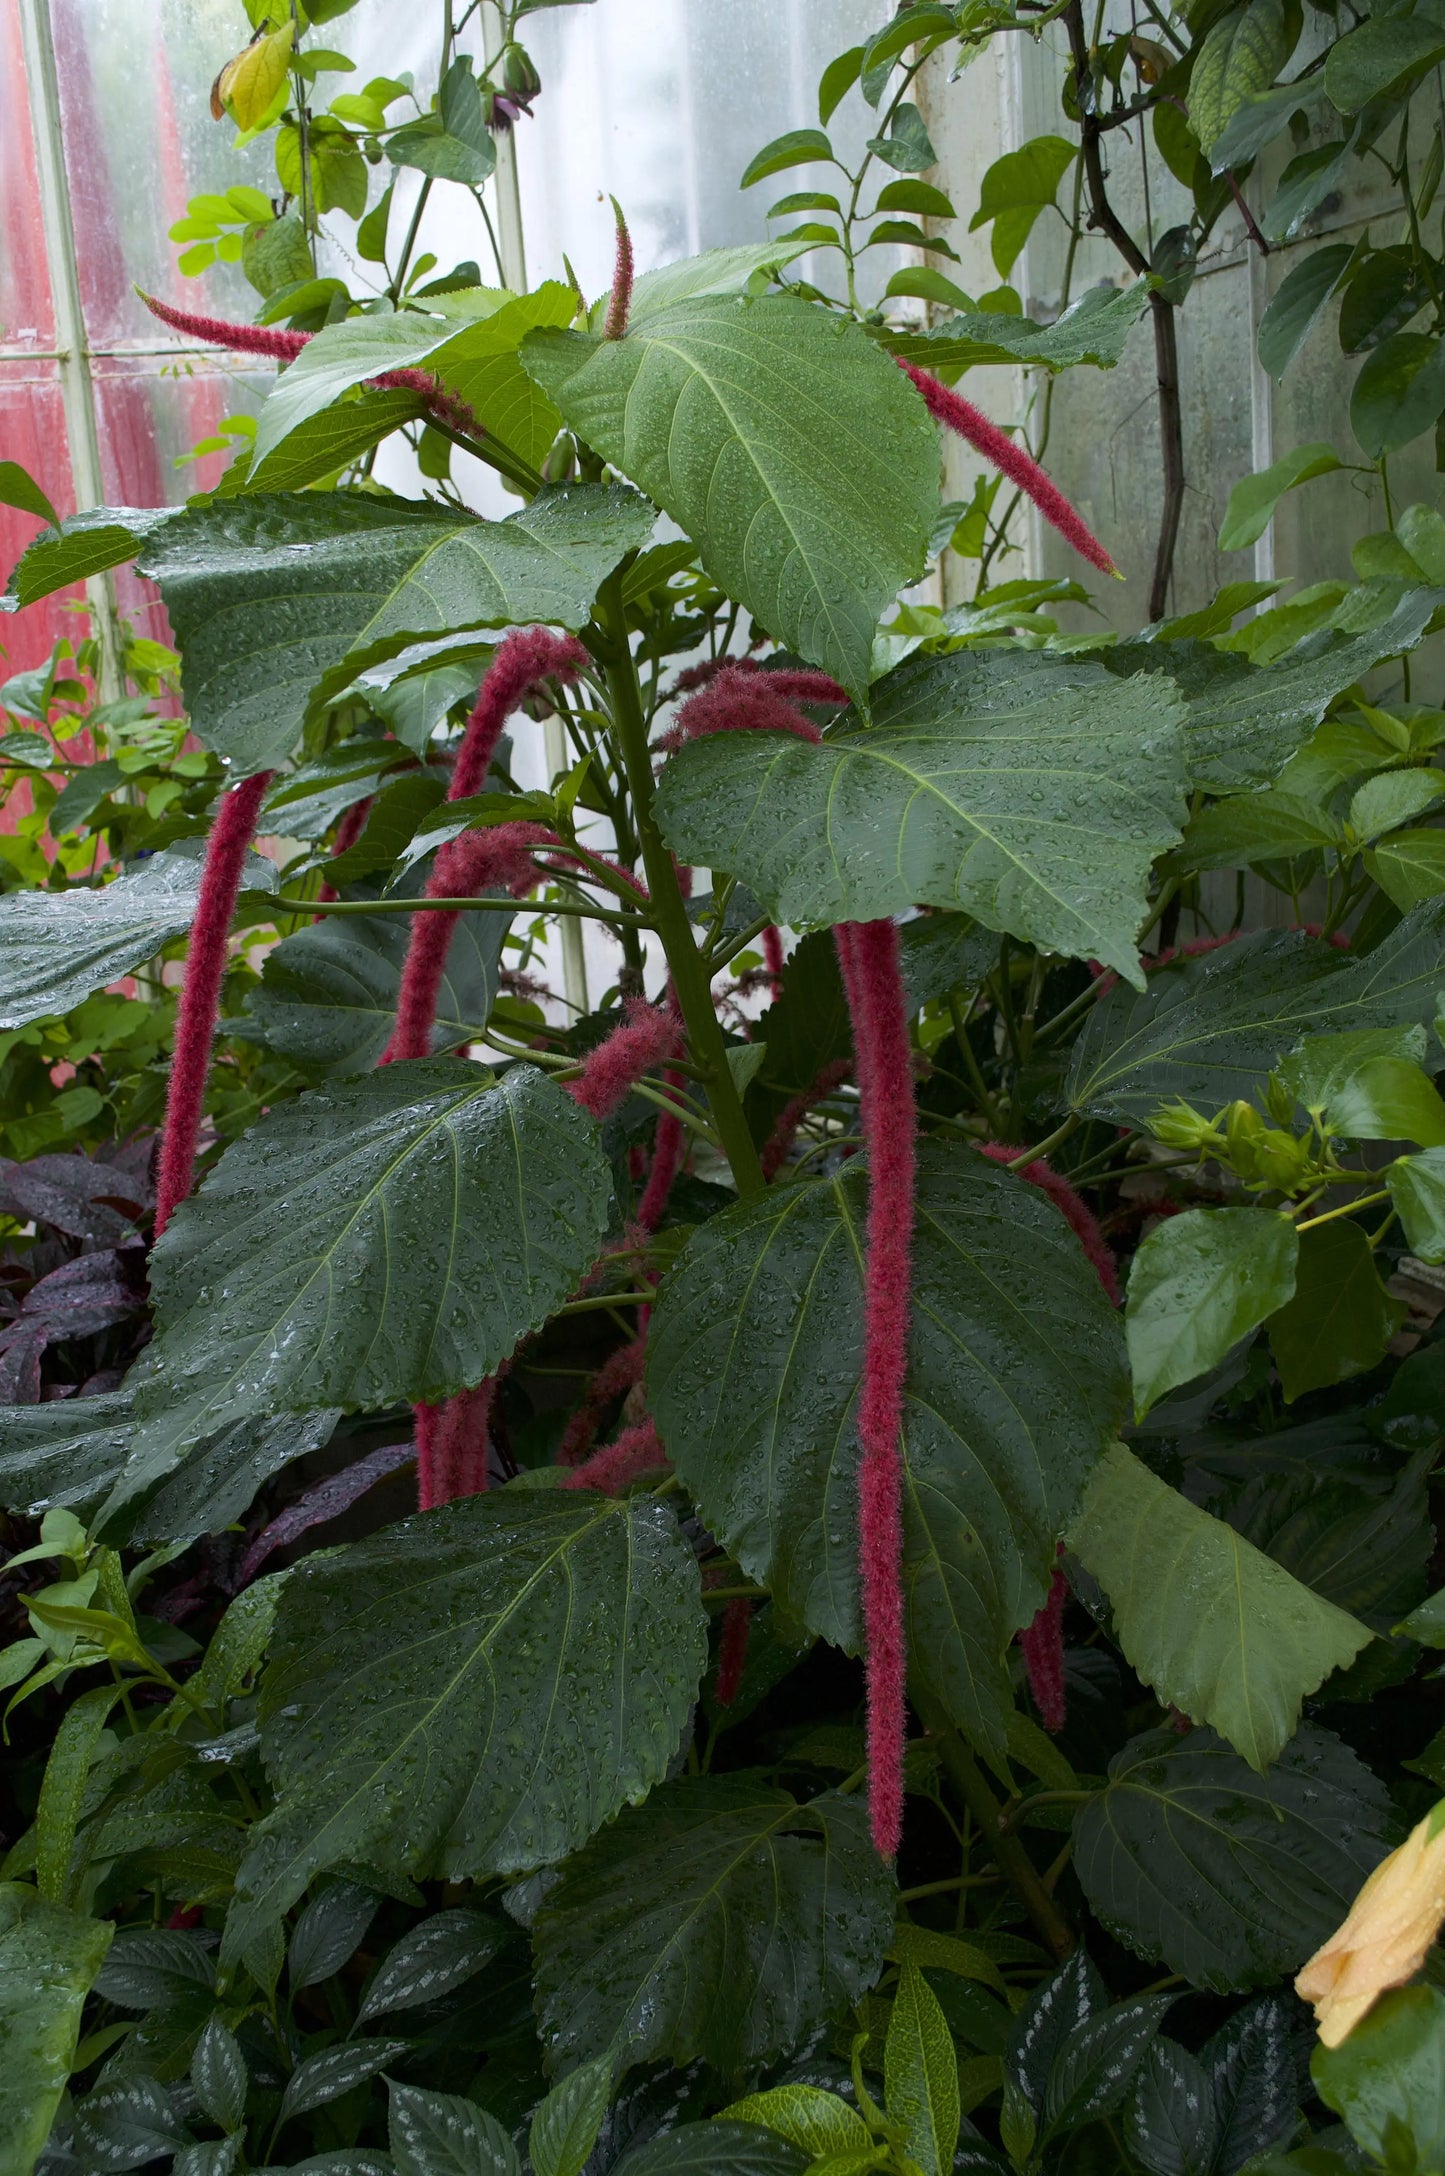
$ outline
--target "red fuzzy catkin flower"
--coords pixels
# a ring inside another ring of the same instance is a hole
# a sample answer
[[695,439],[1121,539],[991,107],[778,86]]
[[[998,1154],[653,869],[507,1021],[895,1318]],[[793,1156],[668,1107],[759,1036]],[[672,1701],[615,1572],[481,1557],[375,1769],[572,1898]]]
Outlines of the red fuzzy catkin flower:
[[909,1320],[916,1161],[913,1071],[897,929],[891,919],[843,926],[835,932],[852,1016],[869,1165],[864,1292],[864,1335],[859,1407],[859,1554],[864,1636],[870,1824],[874,1845],[882,1857],[895,1857],[901,1838],[904,1788],[906,1653],[902,1575],[902,1472],[900,1448]]
[[158,1158],[155,1236],[160,1238],[177,1204],[190,1192],[230,929],[246,857],[273,773],[266,770],[243,781],[223,795],[211,829],[192,929],[185,978],[178,1011],[164,1125]]
[[[338,825],[332,848],[332,858],[338,857],[358,841],[365,827],[372,805],[372,797],[368,796],[346,810]],[[335,902],[340,895],[331,883],[324,883],[318,889],[317,904]]]
[[438,1405],[419,1405],[414,1409],[419,1508],[424,1511],[486,1490],[490,1414],[497,1386],[495,1378],[490,1378]]
[[747,1654],[753,1606],[745,1597],[735,1597],[725,1605],[720,1638],[718,1664],[714,1687],[714,1700],[719,1707],[729,1708],[734,1704],[740,1687]]
[[[1069,1181],[1040,1158],[1020,1167],[1015,1175],[1044,1192],[1070,1225],[1112,1305],[1118,1306],[1121,1298],[1115,1261],[1096,1218]],[[1005,1143],[980,1143],[979,1152],[995,1164],[1008,1165],[1019,1153]]]
[[1063,1612],[1067,1589],[1062,1572],[1055,1567],[1045,1603],[1019,1637],[1031,1692],[1046,1730],[1055,1734],[1063,1729],[1066,1719],[1063,1630]]
[[581,1402],[566,1424],[558,1447],[557,1463],[573,1466],[593,1444],[605,1407],[641,1382],[645,1363],[646,1339],[640,1336],[610,1354],[595,1372],[587,1386]]
[[825,677],[762,672],[737,662],[723,666],[702,689],[690,696],[680,707],[670,728],[655,745],[664,752],[673,752],[687,741],[718,732],[741,730],[785,732],[815,743],[821,739],[820,730],[797,711],[782,682]]
[[612,1443],[595,1452],[589,1459],[566,1472],[559,1486],[570,1489],[593,1489],[609,1495],[615,1494],[644,1476],[664,1468],[669,1461],[653,1421],[648,1418],[627,1429]]
[[775,1002],[782,996],[785,959],[781,933],[777,926],[770,924],[762,933],[762,946],[765,966],[770,979],[772,996]]
[[[655,1128],[653,1152],[646,1183],[637,1210],[637,1223],[643,1232],[650,1235],[658,1228],[674,1183],[682,1167],[687,1147],[686,1129],[682,1120],[670,1112],[662,1112]],[[683,1088],[683,1076],[669,1069],[663,1076],[665,1086],[678,1091]]]
[[638,1080],[675,1054],[680,1037],[677,1019],[671,1007],[657,1007],[640,998],[628,999],[625,1021],[587,1055],[579,1077],[564,1084],[574,1099],[600,1123],[619,1109]]
[[630,234],[620,207],[615,196],[612,200],[616,224],[616,246],[614,276],[602,336],[609,341],[620,341],[627,331],[634,276],[633,255]]
[[1120,571],[1065,496],[1026,450],[986,417],[978,408],[926,371],[900,357],[895,359],[922,396],[931,415],[974,447],[1036,505],[1043,516],[1086,559],[1104,573],[1117,577]]
[[[234,322],[177,309],[137,289],[149,310],[168,326],[201,341],[286,362],[293,361],[312,338],[311,333]],[[403,389],[417,394],[435,421],[463,435],[478,438],[485,435],[473,411],[459,397],[447,391],[433,374],[412,367],[385,371],[365,382],[375,389]]]
[[557,636],[544,626],[514,630],[498,645],[480,688],[457,755],[446,799],[459,800],[480,792],[506,722],[531,692],[549,677],[571,686],[588,662],[588,653],[576,636]]
[[787,1160],[801,1123],[811,1110],[835,1091],[854,1069],[848,1059],[831,1061],[821,1069],[807,1089],[790,1099],[779,1116],[772,1133],[761,1151],[760,1161],[763,1179],[770,1183]]
[[[471,897],[486,889],[507,890],[520,898],[539,881],[539,873],[526,849],[532,843],[549,843],[553,835],[541,824],[515,823],[464,833],[439,849],[425,892],[431,898]],[[402,975],[394,1029],[379,1064],[428,1056],[446,962],[460,910],[423,912],[415,915]]]

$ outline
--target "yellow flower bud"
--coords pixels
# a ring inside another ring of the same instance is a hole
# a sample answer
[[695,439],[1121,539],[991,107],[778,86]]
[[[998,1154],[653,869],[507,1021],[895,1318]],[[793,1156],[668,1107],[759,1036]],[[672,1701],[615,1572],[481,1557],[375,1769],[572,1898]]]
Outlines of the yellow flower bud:
[[1408,1981],[1420,1968],[1445,1916],[1445,1806],[1442,1802],[1369,1876],[1340,1928],[1307,1962],[1294,1981],[1297,1994],[1315,2007],[1319,2038],[1328,2047],[1338,2046],[1381,1994]]

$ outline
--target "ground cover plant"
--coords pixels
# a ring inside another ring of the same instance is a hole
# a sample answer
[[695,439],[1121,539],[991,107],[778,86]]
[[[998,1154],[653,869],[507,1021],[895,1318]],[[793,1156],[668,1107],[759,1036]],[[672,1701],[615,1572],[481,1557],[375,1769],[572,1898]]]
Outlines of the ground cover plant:
[[[611,290],[585,298],[564,268],[527,295],[425,261],[389,223],[394,168],[472,193],[485,239],[496,138],[540,92],[515,5],[485,73],[447,6],[434,86],[379,80],[321,103],[345,0],[270,15],[254,0],[251,39],[215,84],[217,115],[275,138],[278,191],[199,199],[177,233],[187,273],[239,260],[261,297],[255,325],[156,305],[187,333],[284,366],[218,488],[178,509],[102,509],[45,527],[10,576],[18,606],[131,559],[159,585],[177,649],[132,642],[125,699],[97,706],[84,642],[0,687],[13,826],[0,843],[0,1501],[6,1508],[0,2170],[448,2176],[1134,2170],[1153,2176],[1445,2166],[1442,1592],[1431,1499],[1445,1425],[1445,1048],[1445,712],[1433,705],[1445,527],[1423,502],[1356,546],[1355,575],[1276,602],[1248,583],[1168,618],[1183,472],[1173,351],[1191,265],[1272,136],[1313,123],[1266,226],[1357,155],[1389,165],[1409,239],[1302,256],[1265,323],[1273,358],[1340,293],[1358,447],[1303,449],[1235,492],[1226,536],[1252,542],[1282,492],[1347,461],[1378,473],[1445,410],[1436,263],[1423,236],[1440,178],[1434,15],[1195,5],[1113,39],[1079,7],[911,6],[823,72],[819,125],[762,148],[744,184],[834,159],[826,126],[844,96],[877,113],[862,166],[774,207],[802,227],[635,277],[623,207]],[[924,60],[1053,26],[1072,55],[1059,129],[991,170],[980,203],[1001,280],[1070,172],[1073,227],[1115,240],[1129,280],[1079,295],[1051,327],[916,265],[870,306],[866,249],[902,241],[948,261],[949,202],[912,86]],[[1155,340],[1168,493],[1139,632],[1117,640],[1076,612],[1113,563],[1038,464],[1053,372],[1109,368],[1133,329]],[[1196,208],[1146,257],[1109,204],[1108,140],[1147,123]],[[544,933],[585,917],[611,936],[613,985],[579,1018],[545,984]],[[958,381],[1001,355],[1038,369],[1033,438],[988,423]],[[1077,550],[1079,579],[1002,580],[1028,502]],[[518,787],[513,755],[554,715],[569,755],[545,791]],[[316,274],[318,227],[339,214],[377,293]],[[491,465],[517,503],[482,519],[451,481],[459,448]],[[914,588],[941,550],[977,563],[976,595],[947,611]],[[984,457],[973,500],[940,505],[940,432]],[[418,495],[380,488],[372,456],[396,432],[418,451]],[[1245,927],[1245,876],[1263,878],[1285,926]],[[5,492],[46,517],[43,483],[6,468]]]

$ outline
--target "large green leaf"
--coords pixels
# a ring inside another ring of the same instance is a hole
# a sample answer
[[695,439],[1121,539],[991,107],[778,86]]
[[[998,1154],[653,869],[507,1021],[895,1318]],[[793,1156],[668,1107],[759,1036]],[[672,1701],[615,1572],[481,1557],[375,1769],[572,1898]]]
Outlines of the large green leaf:
[[0,1887],[0,2042],[5,2058],[0,2068],[0,2176],[31,2176],[68,2083],[85,2000],[115,1932],[110,1922],[85,1918],[41,1899],[30,1887],[10,1882]]
[[[411,934],[407,915],[328,917],[288,938],[268,954],[259,987],[251,991],[247,1005],[268,1046],[310,1069],[356,1073],[375,1065],[393,1030],[402,971]],[[461,915],[454,930],[440,990],[432,1042],[434,1051],[452,1050],[477,1036],[490,1016],[503,941],[511,921],[505,912],[480,911]]]
[[937,439],[921,401],[899,372],[854,326],[796,299],[697,296],[649,315],[620,342],[574,332],[534,333],[522,349],[523,362],[580,436],[659,503],[697,544],[707,571],[771,633],[832,674],[858,699],[866,697],[875,624],[898,590],[920,574],[938,503]]
[[37,1518],[54,1505],[71,1508],[99,1501],[114,1480],[126,1458],[133,1430],[133,1399],[127,1390],[99,1395],[0,1408],[0,1506]]
[[1412,17],[1382,11],[1336,42],[1328,50],[1324,72],[1327,94],[1340,112],[1353,113],[1377,98],[1400,94],[1420,74],[1445,56],[1445,30],[1428,12]]
[[100,508],[80,512],[34,538],[17,562],[0,603],[0,610],[17,611],[64,587],[120,565],[134,557],[144,540],[175,518],[175,509]]
[[485,521],[454,507],[347,492],[279,494],[218,500],[177,517],[146,548],[142,570],[159,582],[183,662],[183,689],[195,734],[246,771],[274,767],[290,754],[309,710],[346,686],[363,668],[430,634],[520,622],[583,625],[600,582],[625,553],[648,541],[654,511],[622,485],[554,486],[502,522]]
[[1271,1209],[1241,1207],[1190,1210],[1161,1222],[1140,1245],[1130,1269],[1126,1322],[1137,1418],[1141,1419],[1159,1397],[1209,1371],[1242,1339],[1289,1301],[1294,1291],[1300,1239],[1292,1221]]
[[0,899],[0,1030],[22,1026],[33,1020],[66,1013],[94,991],[130,973],[191,927],[199,894],[202,865],[197,857],[161,852],[100,887],[77,885],[59,892],[29,889],[10,892]]
[[1331,632],[1310,637],[1277,662],[1262,668],[1200,640],[1121,643],[1102,653],[1102,663],[1121,676],[1152,670],[1172,678],[1184,700],[1185,763],[1190,783],[1216,793],[1236,793],[1274,778],[1323,718],[1331,702],[1381,662],[1418,646],[1445,597],[1440,590],[1414,589],[1400,595],[1397,585],[1383,585],[1379,599],[1363,590],[1355,602],[1360,613],[1372,609],[1377,623],[1358,633]]
[[874,689],[872,725],[848,720],[816,745],[788,735],[757,732],[706,736],[669,761],[659,788],[659,817],[670,843],[685,859],[740,875],[778,920],[795,926],[892,915],[915,903],[955,909],[1049,950],[1105,960],[1131,979],[1140,977],[1134,937],[1145,912],[1150,860],[1176,841],[1183,817],[1177,701],[1166,683],[1145,676],[1123,684],[1091,660],[1029,653],[962,652],[909,659]]
[[951,2176],[960,2127],[960,2102],[957,2052],[943,2010],[919,1967],[905,1958],[888,2027],[885,2048],[885,2090],[889,2117],[903,2126],[909,2156],[927,2176]]
[[545,1320],[595,1258],[605,1226],[611,1181],[594,1126],[567,1094],[528,1066],[514,1067],[500,1080],[464,1061],[436,1059],[398,1064],[281,1105],[225,1153],[198,1194],[179,1208],[153,1256],[152,1282],[161,1330],[137,1408],[151,1423],[121,1485],[126,1496],[160,1477],[185,1446],[252,1412],[439,1400],[492,1374],[523,1334]]
[[1148,302],[1147,282],[1141,280],[1120,291],[1105,283],[1089,289],[1055,321],[1047,326],[1022,316],[982,311],[951,317],[930,328],[868,328],[890,352],[950,378],[960,370],[982,364],[1034,364],[1054,371],[1086,364],[1112,368],[1121,357],[1129,334]]
[[1335,1669],[1348,1665],[1373,1636],[1367,1627],[1316,1594],[1236,1532],[1159,1479],[1122,1445],[1114,1445],[1095,1469],[1069,1538],[1072,1548],[1109,1596],[1118,1641],[1134,1670],[1158,1695],[1197,1722],[1211,1724],[1260,1774],[1269,1768],[1296,1729],[1303,1700]]
[[1189,81],[1188,118],[1207,155],[1232,117],[1248,98],[1267,90],[1288,58],[1298,32],[1298,16],[1291,36],[1285,0],[1249,0],[1215,22],[1200,46]]
[[262,1750],[279,1804],[253,1834],[225,1938],[231,1956],[300,1896],[312,1874],[341,1860],[358,1860],[391,1875],[465,1877],[528,1871],[562,1858],[664,1775],[693,1702],[707,1650],[696,1560],[668,1510],[648,1497],[617,1501],[585,1493],[505,1490],[410,1518],[337,1555],[308,1559],[291,1574],[282,1597],[260,1708]]
[[803,2176],[810,2158],[804,2151],[761,2126],[719,2118],[707,2123],[689,2123],[661,2132],[618,2164],[618,2176]]
[[1068,1092],[1073,1107],[1104,1119],[1138,1123],[1176,1096],[1211,1112],[1256,1090],[1271,1068],[1306,1035],[1433,1022],[1445,953],[1445,899],[1422,902],[1371,952],[1355,958],[1303,933],[1255,932],[1204,956],[1173,962],[1154,971],[1143,996],[1118,986],[1093,1008],[1076,1045]]
[[[1057,1540],[1071,1519],[1089,1469],[1117,1422],[1127,1393],[1119,1322],[1064,1220],[1036,1190],[964,1150],[921,1145],[904,1441],[905,1570],[912,1669],[977,1741],[1000,1751],[1011,1701],[1002,1657],[1012,1633],[1030,1621],[1046,1594]],[[795,1619],[845,1649],[858,1646],[855,1406],[860,1365],[866,1171],[856,1161],[831,1180],[785,1190],[725,1212],[696,1231],[663,1288],[650,1331],[648,1373],[652,1407],[671,1454],[710,1526]]]
[[1379,1363],[1408,1312],[1406,1304],[1389,1293],[1377,1269],[1367,1233],[1361,1225],[1349,1219],[1333,1221],[1301,1234],[1295,1291],[1270,1324],[1270,1343],[1286,1401],[1368,1371]]
[[533,463],[545,455],[560,423],[557,414],[519,365],[517,350],[528,333],[542,326],[565,327],[576,314],[577,298],[571,287],[549,281],[530,296],[510,297],[498,290],[463,290],[452,296],[432,298],[438,314],[409,310],[387,317],[360,317],[321,329],[279,379],[261,411],[251,472],[262,489],[277,466],[278,452],[294,434],[351,389],[386,371],[420,366],[437,375],[472,408],[485,429]]
[[564,2064],[609,2052],[621,2066],[665,2057],[680,2065],[701,2057],[723,2074],[744,2072],[789,2051],[836,2009],[854,2002],[877,1978],[892,1931],[895,1883],[870,1846],[864,1801],[830,1793],[805,1805],[757,1776],[679,1778],[602,1832],[565,1870],[533,1923],[541,2033],[552,2062]]
[[1353,2139],[1387,2167],[1402,2165],[1426,2170],[1445,2165],[1445,1996],[1434,1986],[1391,1989],[1334,2047],[1318,2044],[1311,2060],[1311,2075],[1325,2104],[1343,2116]]
[[1293,1971],[1340,1924],[1364,1879],[1391,1843],[1391,1805],[1385,1788],[1338,1738],[1305,1724],[1263,1779],[1210,1730],[1196,1729],[1182,1737],[1165,1728],[1136,1737],[1111,1763],[1107,1785],[1076,1819],[1074,1867],[1091,1907],[1111,1932],[1142,1956],[1165,1963],[1196,1985],[1222,1991],[1268,1984]]

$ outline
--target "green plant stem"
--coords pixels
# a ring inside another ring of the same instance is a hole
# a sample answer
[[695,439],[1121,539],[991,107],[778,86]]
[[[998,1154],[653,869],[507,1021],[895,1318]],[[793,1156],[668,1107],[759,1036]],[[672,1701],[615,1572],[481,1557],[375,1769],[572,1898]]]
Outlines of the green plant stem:
[[1004,1877],[999,1871],[980,1874],[962,1874],[919,1885],[899,1892],[899,1902],[910,1903],[937,1895],[952,1893],[975,1887],[997,1885]]
[[765,1182],[727,1059],[724,1038],[713,1006],[707,965],[697,947],[671,855],[656,824],[652,770],[640,686],[629,640],[623,596],[623,572],[620,568],[604,584],[598,600],[602,640],[596,650],[605,668],[612,705],[613,726],[624,764],[657,930],[662,939],[692,1053],[707,1088],[713,1118],[738,1191],[745,1198],[761,1193]]
[[925,1698],[910,1694],[938,1744],[942,1763],[955,1789],[977,1823],[982,1836],[999,1867],[1019,1896],[1034,1926],[1056,1960],[1063,1962],[1076,1947],[1077,1935],[1044,1884],[1021,1840],[1002,1826],[1000,1805],[971,1752],[940,1711]]
[[1347,1203],[1297,1224],[1297,1231],[1304,1232],[1352,1214],[1361,1209],[1390,1199],[1389,1189],[1382,1189],[1360,1196]]
[[1006,1168],[1015,1172],[1030,1162],[1043,1158],[1070,1137],[1082,1122],[1077,1114],[1071,1114],[1058,1127],[1036,1146],[1026,1150],[1010,1161]]
[[[301,914],[333,915],[441,911],[492,911],[517,915],[525,904],[511,899],[485,896],[322,902],[277,894],[273,903]],[[554,901],[538,905],[534,910],[545,918],[555,915],[595,919],[615,926],[650,929],[659,926],[643,915],[622,913],[572,902]]]
[[559,1317],[568,1317],[582,1313],[640,1304],[654,1304],[657,1296],[655,1287],[641,1291],[593,1295],[565,1303],[556,1312]]

